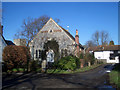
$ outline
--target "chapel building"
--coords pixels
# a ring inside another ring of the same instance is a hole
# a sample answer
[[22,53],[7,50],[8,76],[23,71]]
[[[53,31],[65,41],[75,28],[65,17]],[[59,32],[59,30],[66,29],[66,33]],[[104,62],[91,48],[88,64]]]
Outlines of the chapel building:
[[[31,55],[34,60],[42,60],[47,58],[46,53],[47,55],[50,50],[51,52],[52,57],[53,56],[54,56],[52,63],[53,62],[55,61],[53,60],[57,60],[67,55],[79,56],[80,52],[82,52],[84,48],[79,42],[79,39],[78,30],[76,30],[76,34],[75,38],[70,34],[68,30],[66,30],[62,27],[57,24],[51,17],[48,21],[43,27],[37,34],[34,38],[29,44]],[[52,55],[52,52],[54,54]]]

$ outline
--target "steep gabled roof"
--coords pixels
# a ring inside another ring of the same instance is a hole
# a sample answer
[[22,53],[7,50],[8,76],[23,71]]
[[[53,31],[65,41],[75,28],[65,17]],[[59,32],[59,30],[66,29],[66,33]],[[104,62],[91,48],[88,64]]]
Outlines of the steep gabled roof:
[[[75,38],[65,29],[59,25],[58,25],[51,17],[43,27],[45,27],[47,23],[51,20],[56,23],[56,25],[62,29],[74,42],[75,40]],[[79,43],[79,46],[83,49],[85,48]],[[39,34],[40,32],[43,28],[38,32]],[[38,35],[37,33],[36,37]],[[34,40],[34,39],[33,38],[33,40]]]
[[12,41],[8,40],[5,40],[6,44],[9,45],[15,45]]
[[[67,34],[67,35],[73,39],[75,42],[75,39],[67,30],[60,26]],[[80,46],[83,50],[85,48],[79,43],[79,48]]]
[[88,52],[91,51],[109,51],[120,50],[120,45],[107,45],[109,46],[103,45],[99,45],[101,46],[92,47],[88,48],[87,52],[88,50]]
[[73,39],[75,42],[75,39],[67,30],[60,26],[67,34],[67,35]]
[[8,40],[5,40],[4,36],[2,35],[1,35],[3,39],[7,45],[15,45],[12,41]]

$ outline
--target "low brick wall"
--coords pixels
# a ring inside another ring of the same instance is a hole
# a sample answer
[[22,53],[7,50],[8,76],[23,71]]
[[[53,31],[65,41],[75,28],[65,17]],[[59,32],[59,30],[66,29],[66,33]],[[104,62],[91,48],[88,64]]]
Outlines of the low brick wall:
[[97,62],[100,62],[107,63],[107,60],[105,59],[98,59]]
[[81,64],[80,65],[81,68],[85,67],[84,66],[84,59],[80,59]]

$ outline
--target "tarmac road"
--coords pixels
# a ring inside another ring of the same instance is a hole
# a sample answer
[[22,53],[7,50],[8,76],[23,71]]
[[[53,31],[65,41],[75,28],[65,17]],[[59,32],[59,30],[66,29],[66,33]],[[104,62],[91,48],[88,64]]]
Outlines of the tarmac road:
[[[105,64],[107,65],[102,65],[92,70],[86,72],[70,74],[47,74],[35,73],[31,73],[23,75],[17,75],[19,76],[13,75],[9,76],[8,78],[8,75],[6,79],[4,76],[3,81],[3,89],[11,89],[24,90],[22,89],[27,90],[27,89],[31,90],[34,90],[42,88],[101,88],[105,85],[107,81],[106,80],[108,77],[107,72],[109,72],[114,66],[110,64]],[[17,77],[15,78],[13,80],[13,77]]]

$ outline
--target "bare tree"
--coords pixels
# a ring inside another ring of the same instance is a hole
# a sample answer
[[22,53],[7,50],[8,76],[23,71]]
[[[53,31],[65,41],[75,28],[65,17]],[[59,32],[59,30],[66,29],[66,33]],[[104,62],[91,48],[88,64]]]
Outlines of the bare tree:
[[[18,38],[22,38],[26,39],[27,45],[27,47],[29,43],[39,31],[42,27],[46,24],[50,17],[45,15],[42,16],[41,16],[38,18],[33,19],[33,18],[28,17],[28,18],[23,20],[23,23],[21,27],[22,29],[23,30],[16,33],[14,38],[17,39]],[[58,20],[60,19],[55,19],[59,22]]]
[[87,47],[94,46],[95,46],[98,45],[96,46],[101,45],[108,45],[109,41],[109,36],[108,32],[104,31],[99,32],[101,31],[99,31],[95,31],[97,32],[93,33],[92,38],[92,40],[87,41],[86,44]]
[[103,31],[101,33],[101,38],[100,36],[101,40],[101,45],[108,45],[109,39],[109,34],[107,32]]
[[92,36],[93,41],[97,44],[95,45],[99,45],[100,34],[99,31],[96,31]]
[[91,40],[90,40],[86,42],[85,46],[88,48],[89,47],[96,46],[96,44]]
[[45,24],[49,19],[51,17],[47,16],[43,15],[45,16],[42,16],[38,18],[33,19],[33,18],[28,17],[28,18],[23,20],[23,23],[21,27],[22,31],[20,31],[15,34],[15,38],[22,38],[26,39],[27,45],[29,44],[29,43],[39,31]]
[[93,35],[92,37],[94,42],[98,45],[108,45],[109,40],[109,36],[108,32],[104,31],[98,32],[100,31],[96,31]]
[[57,18],[55,19],[56,23],[59,23],[60,21],[61,20]]

